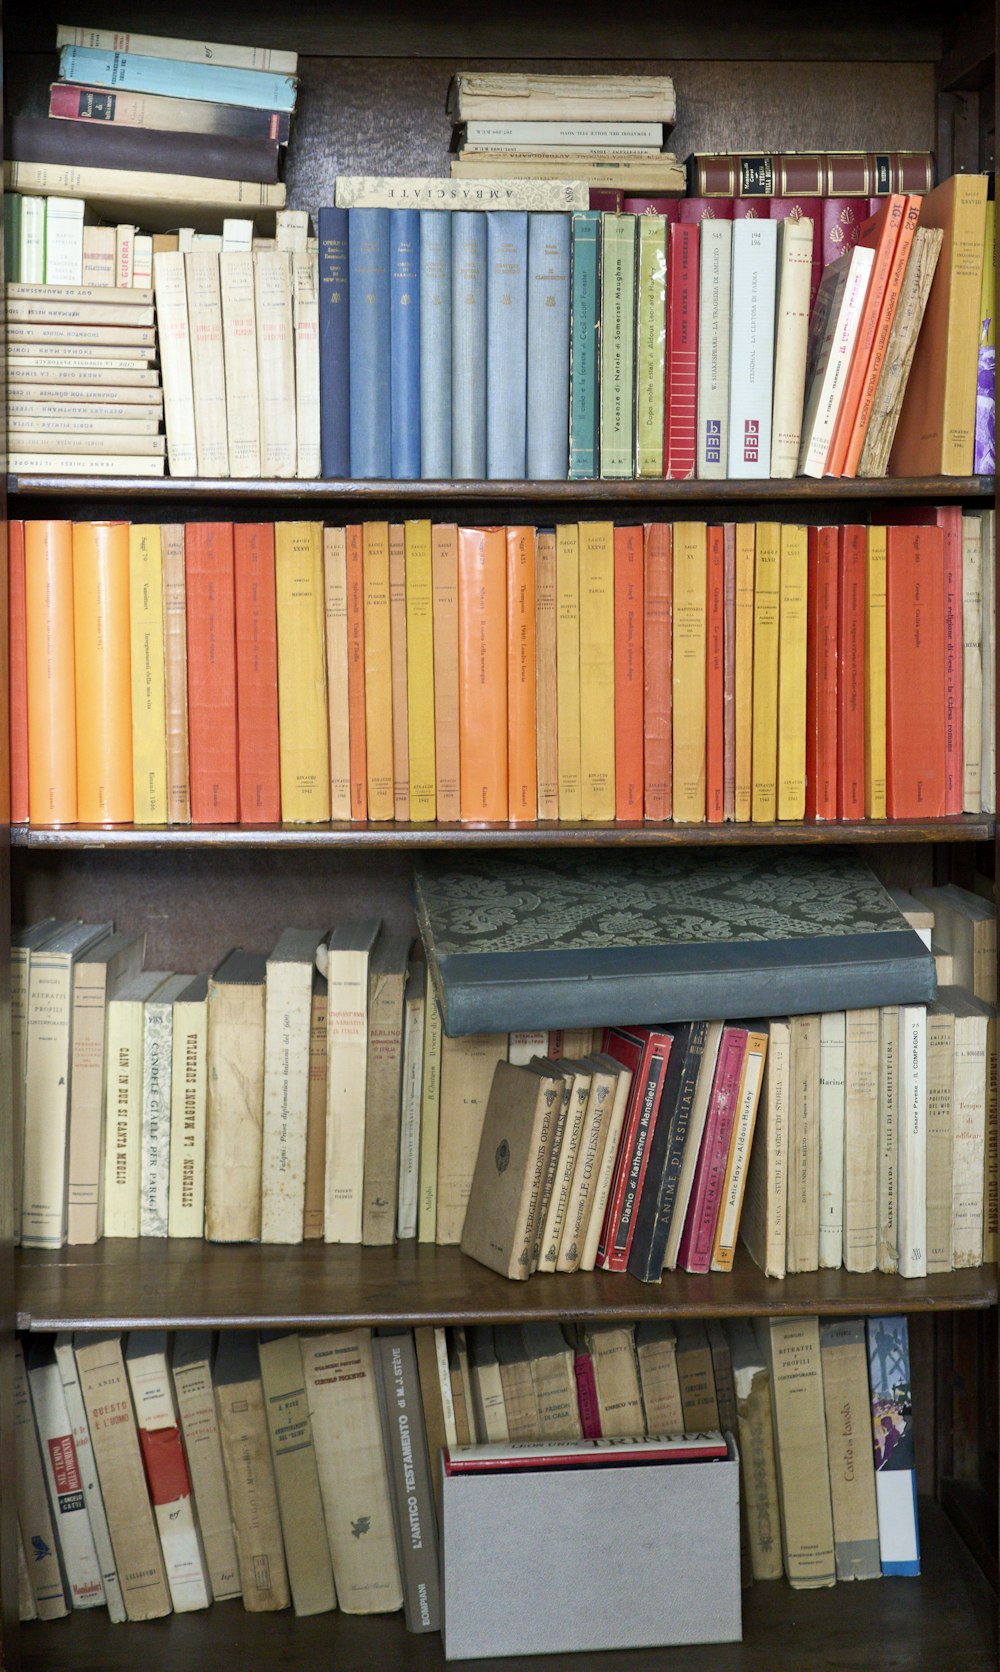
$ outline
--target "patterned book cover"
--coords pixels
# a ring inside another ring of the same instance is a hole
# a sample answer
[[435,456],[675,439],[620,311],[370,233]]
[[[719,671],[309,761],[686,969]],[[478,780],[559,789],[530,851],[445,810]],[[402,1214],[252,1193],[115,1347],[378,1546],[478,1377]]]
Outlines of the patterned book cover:
[[883,1575],[918,1576],[920,1571],[911,1379],[907,1321],[905,1315],[866,1319],[879,1539]]

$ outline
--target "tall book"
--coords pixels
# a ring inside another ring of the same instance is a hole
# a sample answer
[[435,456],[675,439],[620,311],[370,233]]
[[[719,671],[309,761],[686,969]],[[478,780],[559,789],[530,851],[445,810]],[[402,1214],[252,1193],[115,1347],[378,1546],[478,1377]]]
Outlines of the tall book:
[[615,729],[606,723],[615,706],[614,632],[615,628],[614,561],[614,528],[610,522],[585,522],[579,526],[580,740],[580,795],[581,817],[585,820],[612,820],[615,815]]
[[220,285],[220,254],[214,251],[198,248],[184,256],[187,293],[195,424],[197,475],[205,477],[226,477],[230,474],[228,449],[222,303]]
[[185,532],[186,599],[191,820],[195,823],[229,824],[237,822],[238,808],[233,526],[226,523],[188,523]]
[[671,224],[669,235],[667,293],[666,393],[664,425],[664,475],[671,479],[690,479],[696,474],[697,454],[699,228],[697,224]]
[[449,478],[451,474],[451,345],[452,311],[451,277],[452,233],[449,214],[429,209],[420,209],[420,355],[419,378],[420,400],[421,476],[426,479]]
[[570,220],[565,214],[534,213],[528,217],[526,448],[526,475],[531,479],[566,479],[568,470],[570,387]]
[[71,1419],[68,1411],[60,1372],[52,1344],[35,1341],[29,1350],[27,1376],[50,1505],[58,1528],[58,1545],[74,1610],[101,1606],[106,1601],[101,1566],[95,1543]]
[[129,531],[129,575],[133,800],[135,824],[164,824],[167,818],[167,788],[163,584],[161,533],[158,525],[133,524]]
[[441,1039],[440,1103],[437,1179],[436,1239],[439,1244],[460,1243],[478,1155],[481,1136],[496,1065],[507,1057],[507,1036],[486,1034]]
[[877,1578],[881,1576],[874,1475],[868,1429],[870,1402],[864,1320],[856,1318],[822,1322],[819,1329],[834,1534],[837,1580]]
[[174,1612],[186,1612],[209,1606],[211,1591],[201,1539],[195,1516],[191,1484],[184,1455],[167,1354],[168,1337],[165,1330],[133,1331],[128,1336],[125,1360],[135,1410],[143,1462],[160,1538]]
[[277,608],[278,698],[282,819],[292,822],[323,822],[330,818],[330,778],[325,647],[325,600],[323,566],[323,537],[321,525],[313,522],[279,523],[275,527],[275,588]]
[[770,470],[771,478],[788,478],[796,473],[799,454],[808,344],[808,330],[812,283],[815,220],[806,216],[778,220],[778,232],[773,391]]
[[762,1352],[750,1323],[744,1319],[727,1320],[725,1326],[731,1357],[741,1469],[753,1579],[780,1579],[782,1572],[779,1507],[772,1414],[771,1380],[766,1355]]
[[202,974],[183,986],[172,1002],[172,1044],[168,1213],[167,1234],[173,1236],[201,1237],[204,1229],[205,1161],[207,1114],[207,1001],[208,977]]
[[635,403],[635,472],[638,477],[663,478],[666,323],[667,223],[662,215],[644,215],[639,218],[636,287]]
[[163,593],[164,668],[164,700],[166,743],[166,817],[169,824],[190,823],[189,727],[188,721],[185,528],[183,524],[166,524],[160,529]]
[[259,1241],[261,1229],[261,1163],[264,1086],[265,990],[266,958],[236,948],[219,963],[209,980],[208,1001],[211,1023],[208,1039],[208,1114],[206,1156],[205,1236],[210,1240],[226,1242]]
[[76,694],[78,814],[82,821],[98,824],[130,823],[134,811],[131,736],[131,708],[129,590],[129,531],[126,523],[75,523],[73,531],[73,596]]
[[202,1330],[178,1330],[172,1340],[171,1369],[179,1420],[213,1598],[216,1602],[240,1595],[240,1580],[234,1530],[225,1472],[212,1375],[213,1341],[211,1332]]
[[913,1425],[913,1402],[908,1328],[905,1316],[871,1318],[866,1321],[872,1424],[874,1443],[875,1485],[881,1565],[884,1575],[918,1576],[920,1569]]
[[385,209],[352,208],[348,211],[349,305],[350,466],[352,478],[391,478],[391,350],[389,248],[389,211]]
[[633,470],[634,342],[636,222],[635,216],[605,214],[602,218],[600,263],[601,273],[600,370],[600,474],[603,479],[630,479]]
[[462,208],[451,215],[451,309],[452,327],[451,350],[451,475],[457,479],[481,479],[486,477],[487,451],[487,238],[485,216]]
[[28,1379],[21,1342],[16,1341],[13,1353],[13,1429],[16,1469],[16,1501],[19,1529],[24,1548],[33,1552],[30,1584],[37,1616],[44,1619],[61,1618],[69,1612],[47,1495],[38,1435],[32,1410]]
[[389,572],[389,525],[383,521],[363,524],[363,647],[365,752],[367,776],[367,815],[372,820],[390,820],[394,815],[394,783],[392,683],[391,610]]
[[318,931],[285,929],[267,959],[265,987],[261,1229],[262,1242],[295,1243],[303,1240],[310,1060],[310,1037],[314,957],[323,935]]
[[403,1591],[404,1618],[409,1632],[427,1632],[440,1629],[441,1611],[437,1528],[417,1361],[412,1330],[378,1332],[372,1343]]
[[175,1000],[188,988],[190,978],[185,975],[173,975],[163,982],[156,994],[145,1002],[143,1013],[142,1078],[142,1109],[139,1234],[144,1237],[167,1236],[170,1170],[173,1043],[173,1008]]
[[599,474],[600,412],[598,385],[598,360],[599,352],[601,215],[594,210],[573,214],[571,221],[571,260],[572,292],[570,314],[570,428],[569,479],[592,479]]
[[400,208],[389,211],[390,430],[390,452],[391,474],[395,480],[419,478],[421,473],[420,398],[420,213],[415,209]]
[[362,1218],[365,1141],[365,1093],[368,1044],[368,1008],[369,962],[380,928],[379,919],[344,923],[331,933],[327,954],[328,1008],[326,1135],[326,1194],[323,1235],[327,1242],[361,1242]]
[[90,1437],[90,1432],[70,1333],[62,1332],[55,1337],[53,1347],[55,1360],[62,1386],[62,1394],[71,1430],[78,1473],[100,1568],[103,1591],[111,1623],[122,1623],[127,1617],[115,1560],[102,1493]]
[[673,641],[672,664],[673,745],[672,750],[673,775],[672,812],[675,822],[702,822],[706,809],[706,759],[707,561],[706,524],[696,522],[675,523],[673,534]]
[[221,251],[218,257],[224,363],[224,395],[228,472],[234,478],[252,478],[261,474],[260,417],[253,258],[250,251]]
[[297,435],[295,393],[295,349],[292,304],[291,275],[288,252],[277,249],[258,250],[254,260],[255,314],[256,319],[261,471],[265,477],[287,479],[296,476],[297,456]]
[[249,522],[233,525],[236,685],[239,721],[237,742],[238,796],[241,823],[251,824],[277,823],[281,817],[279,766],[279,703],[276,623],[275,528],[273,524]]
[[731,478],[764,477],[770,474],[777,241],[778,224],[767,219],[742,219],[732,223],[731,349],[730,358],[728,441],[728,473]]
[[213,1374],[221,1447],[231,1507],[244,1609],[250,1612],[265,1612],[287,1607],[290,1599],[274,1472],[269,1443],[255,1333],[245,1330],[225,1330],[220,1335]]
[[756,1333],[770,1372],[784,1567],[792,1588],[807,1589],[833,1585],[836,1578],[834,1536],[824,1409],[819,1324],[816,1318],[764,1318],[755,1320]]
[[169,977],[163,971],[144,971],[123,982],[107,1006],[105,1053],[109,1067],[105,1080],[104,1235],[137,1237],[141,1231],[140,1192],[142,1158],[144,1005],[159,992]]
[[319,349],[321,468],[323,478],[346,478],[350,476],[350,394],[349,279],[348,210],[325,206],[318,211],[317,224],[319,247]]
[[458,648],[461,791],[461,818],[473,822],[503,820],[508,817],[506,594],[506,543],[502,529],[459,529],[458,580]]
[[701,479],[722,479],[727,473],[730,360],[730,319],[732,284],[733,228],[731,220],[712,218],[701,222],[699,241],[699,344],[697,418],[698,429],[697,474]]
[[408,931],[382,936],[372,952],[368,968],[367,1024],[368,1030],[365,1083],[364,1172],[362,1206],[362,1242],[368,1245],[391,1245],[395,1239],[398,1193],[404,999],[410,943]]
[[300,1616],[325,1612],[336,1607],[336,1593],[321,1496],[299,1335],[264,1332],[259,1343],[260,1371],[290,1589],[295,1613]]
[[528,322],[529,226],[527,212],[489,209],[486,213],[486,476],[491,479],[522,479],[526,474],[526,399]]

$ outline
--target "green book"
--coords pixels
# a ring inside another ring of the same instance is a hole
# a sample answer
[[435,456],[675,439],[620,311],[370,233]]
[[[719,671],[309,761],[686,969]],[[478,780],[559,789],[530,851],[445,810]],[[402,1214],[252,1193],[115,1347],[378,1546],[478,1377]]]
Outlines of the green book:
[[602,226],[601,366],[600,371],[601,410],[600,441],[600,472],[603,479],[631,479],[633,472],[635,305],[635,259],[637,239],[637,216],[604,214]]
[[641,478],[662,478],[664,473],[664,422],[666,315],[667,234],[665,216],[642,214],[639,218],[638,253],[638,275],[636,293],[635,450],[636,475]]

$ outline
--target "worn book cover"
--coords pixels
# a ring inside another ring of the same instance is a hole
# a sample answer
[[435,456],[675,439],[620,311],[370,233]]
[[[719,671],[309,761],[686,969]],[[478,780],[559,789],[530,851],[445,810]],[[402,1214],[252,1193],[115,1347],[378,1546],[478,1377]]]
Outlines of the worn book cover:
[[377,1333],[372,1340],[376,1383],[390,1483],[390,1495],[403,1588],[403,1604],[407,1631],[418,1633],[440,1630],[441,1616],[437,1526],[413,1332],[409,1329]]
[[290,1598],[273,1464],[271,1459],[255,1332],[244,1330],[221,1331],[214,1369],[215,1396],[223,1458],[231,1503],[244,1607],[252,1613],[287,1608]]
[[301,1616],[325,1612],[336,1607],[336,1594],[320,1487],[299,1336],[294,1333],[264,1332],[257,1348],[289,1581],[295,1614]]
[[827,1320],[819,1325],[837,1576],[838,1581],[881,1577],[874,1469],[869,1441],[869,1391],[864,1319]]
[[553,1120],[564,1082],[553,1067],[549,1072],[540,1065],[519,1067],[501,1061],[496,1064],[462,1234],[462,1250],[504,1276],[523,1279],[529,1276],[542,1187],[552,1139]]

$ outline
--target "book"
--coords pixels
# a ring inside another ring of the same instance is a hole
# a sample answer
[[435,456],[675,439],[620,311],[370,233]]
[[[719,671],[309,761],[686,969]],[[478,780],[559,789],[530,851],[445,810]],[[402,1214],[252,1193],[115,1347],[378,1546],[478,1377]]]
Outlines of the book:
[[15,1341],[13,1351],[12,1382],[14,1454],[17,1468],[16,1502],[19,1531],[25,1549],[33,1552],[29,1582],[37,1618],[52,1619],[64,1617],[69,1610],[46,1490],[39,1440],[32,1411],[28,1379],[21,1342]]
[[885,475],[919,333],[943,241],[942,228],[918,226],[904,273],[899,299],[886,346],[885,358],[877,383],[857,471],[858,476],[867,478]]
[[599,121],[622,122],[624,109],[637,120],[661,122],[669,126],[674,122],[674,87],[670,76],[616,75],[603,72],[591,75],[495,72],[463,72],[451,77],[446,108],[454,123],[483,118],[507,121],[560,121],[585,110],[587,123]]
[[[760,477],[770,474],[777,246],[777,223],[763,220],[737,220],[732,227],[731,337],[728,436],[728,473],[731,478]],[[671,353],[671,377],[675,375],[676,361]]]
[[27,1378],[50,1505],[58,1526],[58,1544],[73,1609],[87,1609],[104,1605],[105,1595],[100,1563],[91,1526],[73,1429],[64,1394],[62,1379],[52,1345],[33,1341],[28,1354]]
[[421,1103],[419,1116],[418,1241],[435,1242],[437,1226],[437,1179],[440,1114],[441,1036],[440,1016],[425,973],[424,1038],[423,1060],[421,1067]]
[[869,1386],[864,1320],[844,1319],[820,1324],[820,1346],[829,1464],[837,1581],[881,1577],[875,1492],[875,1476],[868,1444]]
[[705,523],[687,522],[675,524],[673,534],[672,615],[673,619],[672,678],[673,727],[672,748],[672,816],[676,822],[700,822],[706,815],[706,733],[707,711],[706,680],[707,650],[707,552]]
[[636,227],[635,216],[603,215],[601,223],[600,271],[601,277],[599,341],[600,349],[599,385],[600,397],[600,425],[599,446],[601,478],[609,479],[631,478],[633,472],[635,273]]
[[287,1607],[290,1600],[287,1569],[284,1554],[275,1476],[270,1451],[256,1336],[248,1330],[221,1331],[213,1368],[213,1377],[220,1441],[229,1494],[244,1609],[250,1612],[265,1612]]
[[927,1144],[926,1013],[923,1006],[900,1005],[898,1013],[899,1043],[897,1062],[898,1103],[897,1124],[897,1229],[898,1269],[901,1276],[925,1276],[927,1271],[926,1230],[927,1189],[926,1184]]
[[531,214],[527,230],[527,345],[525,474],[532,480],[547,479],[566,480],[568,469],[570,373],[570,222],[565,214]]
[[571,222],[570,393],[569,479],[593,479],[599,474],[600,448],[600,406],[598,392],[598,365],[599,355],[601,218],[595,210],[572,215]]
[[361,1242],[362,1234],[363,1183],[365,1147],[365,1089],[367,1075],[369,963],[381,925],[377,919],[342,923],[330,936],[326,963],[328,1002],[326,1141],[326,1194],[323,1238],[328,1242]]
[[614,528],[609,522],[587,522],[579,526],[579,584],[580,810],[583,820],[613,819],[615,811],[615,762],[613,729],[605,724],[607,715],[614,712]]
[[191,1485],[184,1456],[167,1355],[167,1332],[162,1330],[132,1330],[125,1351],[125,1362],[135,1410],[142,1458],[161,1541],[165,1569],[174,1611],[180,1613],[207,1607],[212,1597],[201,1540],[195,1519]]
[[786,1268],[788,1272],[805,1272],[818,1270],[821,1150],[820,1115],[820,1067],[821,1025],[819,1015],[790,1017],[790,1085],[787,1152]]
[[874,1450],[875,1481],[880,1559],[883,1575],[915,1576],[920,1572],[910,1359],[907,1320],[902,1316],[867,1319],[866,1326]]
[[887,530],[886,583],[886,659],[887,681],[886,712],[886,805],[889,818],[941,816],[945,809],[945,667],[943,537],[938,529],[891,527]]
[[462,1230],[461,1245],[464,1252],[507,1277],[526,1278],[531,1274],[534,1245],[540,1226],[541,1192],[551,1148],[555,1107],[562,1096],[563,1083],[554,1065],[547,1071],[540,1066],[518,1068],[504,1062],[497,1064],[483,1122],[478,1155]]
[[451,384],[452,291],[451,286],[452,231],[448,216],[429,208],[420,210],[420,293],[419,364],[421,461],[420,475],[425,479],[450,478],[452,445]]
[[373,477],[388,479],[391,475],[391,415],[390,392],[391,364],[389,249],[389,212],[383,208],[354,208],[348,216],[349,279],[348,283],[350,422],[350,466],[353,479]]
[[77,740],[77,812],[86,823],[105,824],[131,822],[133,811],[131,728],[131,686],[129,660],[129,530],[125,523],[78,523],[73,530],[73,595]]
[[[827,1012],[819,1020],[819,1107],[818,1130],[819,1167],[818,1188],[818,1269],[839,1269],[844,1262],[845,1176],[849,1174],[864,1193],[869,1185],[864,1173],[870,1159],[864,1133],[871,1116],[870,1071],[868,1020],[864,1012],[851,1014],[850,1023],[845,1012]],[[850,1026],[851,1103],[853,1124],[860,1138],[861,1166],[857,1169],[845,1151],[847,1043]]]
[[286,252],[278,249],[258,250],[254,259],[254,308],[255,312],[261,471],[267,477],[290,478],[296,475],[297,449],[295,386],[295,350],[290,266]]
[[180,989],[173,1000],[172,1060],[170,1082],[170,1123],[168,1235],[201,1237],[204,1226],[206,1129],[207,1121],[207,976],[197,976]]
[[212,1375],[212,1333],[204,1330],[177,1330],[172,1340],[171,1367],[177,1410],[213,1599],[217,1601],[241,1595],[237,1552],[223,1457]]
[[436,1193],[436,1242],[447,1245],[460,1243],[479,1150],[481,1136],[496,1064],[506,1058],[507,1042],[505,1035],[481,1034],[454,1041],[444,1036],[441,1045],[439,1130]]
[[849,1008],[846,1013],[845,1047],[843,1261],[846,1270],[869,1271],[876,1270],[879,1240],[877,1179],[879,1071],[879,1012],[875,1009]]
[[799,461],[799,472],[818,478],[826,474],[831,445],[874,262],[874,251],[857,245],[826,268],[811,319],[806,374],[806,397]]
[[[485,219],[486,245],[486,463],[484,474],[491,479],[515,479],[527,476],[526,461],[528,319],[529,225],[526,212],[487,210]],[[459,307],[460,317],[468,304]]]
[[184,531],[190,800],[191,821],[195,823],[236,823],[238,807],[233,525],[224,523],[188,523]]
[[165,980],[154,995],[145,1002],[143,1012],[142,1069],[142,1108],[140,1173],[139,1236],[167,1236],[171,1144],[173,1003],[188,988],[190,977],[174,975]]
[[808,532],[802,525],[783,524],[780,533],[780,566],[778,624],[776,808],[778,820],[801,819],[805,816],[806,794],[806,772]]
[[666,327],[667,223],[663,216],[645,215],[640,218],[637,233],[635,380],[635,474],[639,477],[663,477],[663,465]]
[[263,1333],[258,1346],[261,1381],[289,1583],[295,1615],[302,1616],[325,1612],[336,1607],[336,1593],[329,1549],[298,1334]]
[[404,1618],[409,1632],[429,1632],[440,1628],[441,1614],[437,1529],[413,1331],[378,1332],[372,1343],[383,1431],[390,1476],[391,1499],[403,1589]]
[[411,946],[403,996],[402,1059],[399,1122],[399,1147],[396,1234],[401,1240],[417,1236],[419,1203],[420,1116],[421,1111],[427,976],[426,967],[418,946]]
[[[282,812],[279,773],[279,708],[275,581],[275,530],[269,524],[241,523],[233,528],[236,701],[240,720],[237,737],[238,798],[241,823],[277,823]],[[288,556],[286,539],[283,557]]]
[[723,479],[727,469],[730,368],[730,322],[733,250],[733,230],[730,220],[713,219],[702,222],[699,240],[699,300],[697,421],[698,431],[697,474],[700,479]]
[[485,821],[505,820],[508,815],[506,591],[506,543],[502,529],[460,529],[458,537],[458,705],[460,740],[461,810],[462,820]]
[[796,473],[800,448],[813,268],[814,228],[817,223],[809,217],[781,219],[778,225],[777,267],[777,300],[775,326],[770,472],[771,478],[788,478]]
[[695,476],[697,453],[699,226],[690,224],[670,226],[669,239],[667,287],[666,395],[664,425],[664,475],[672,479],[689,479]]
[[[859,236],[859,245],[873,250],[874,260],[859,323],[856,346],[852,354],[827,462],[827,473],[834,475],[845,475],[848,449],[854,445],[861,398],[866,386],[879,324],[888,302],[890,285],[894,294],[903,270],[896,271],[895,264],[908,204],[904,194],[893,193],[887,197],[876,213],[863,222]],[[906,241],[911,241],[917,218],[914,214],[907,222]]]
[[169,976],[164,971],[143,971],[122,984],[107,1005],[105,1052],[108,1070],[105,1076],[104,1235],[139,1237],[141,1221],[142,1144],[144,1101],[144,1005],[161,991]]
[[[487,236],[485,219],[470,207],[458,209],[452,219],[451,282],[452,286],[451,397],[451,471],[454,478],[484,479],[487,471]],[[519,204],[510,206],[512,210],[527,207]]]
[[390,453],[391,475],[395,480],[419,478],[421,470],[420,407],[420,222],[418,210],[397,208],[389,213],[388,245],[390,354]]
[[330,817],[330,781],[325,642],[325,599],[321,524],[310,522],[275,524],[274,576],[277,611],[277,688],[282,819],[292,822],[322,822]]
[[258,1241],[261,1233],[261,1169],[264,1081],[265,993],[266,958],[235,948],[219,963],[209,979],[208,1003],[211,1020],[208,1037],[208,1096],[205,1203],[205,1237],[223,1242]]
[[817,1318],[767,1318],[754,1320],[759,1345],[763,1350],[770,1375],[783,1555],[786,1576],[793,1588],[808,1589],[835,1584],[836,1574],[829,1463],[826,1443],[819,1327]]
[[282,933],[267,959],[265,986],[264,1042],[264,1084],[262,1142],[261,1241],[293,1243],[303,1240],[310,1060],[309,1053],[314,957],[322,938],[320,931],[288,929]]
[[633,1275],[645,1281],[658,1281],[664,1267],[669,1234],[678,1203],[680,1173],[689,1133],[693,1102],[707,1040],[709,1024],[704,1022],[676,1028],[667,1063],[659,1116],[648,1144],[646,1177],[635,1213],[635,1224],[628,1268]]
[[403,1004],[410,944],[409,932],[381,936],[371,954],[368,966],[367,1027],[368,1031],[364,1099],[364,1165],[362,1207],[362,1242],[369,1245],[391,1245],[395,1239],[398,1192],[400,1099],[402,1072]]
[[882,153],[829,151],[760,154],[738,153],[697,153],[688,159],[689,183],[693,196],[787,196],[832,197],[854,193],[860,196],[888,195],[891,191],[929,192],[934,184],[934,159],[930,152],[908,151]]
[[742,1319],[726,1320],[724,1327],[730,1351],[741,1468],[752,1571],[754,1580],[781,1578],[780,1514],[777,1483],[770,1376],[766,1355],[761,1351],[749,1320]]
[[867,575],[866,533],[860,524],[841,525],[838,536],[839,550],[837,711],[837,805],[840,818],[861,818],[865,809],[865,724],[864,688]]
[[76,1467],[100,1569],[103,1593],[111,1623],[122,1623],[127,1617],[113,1551],[104,1502],[90,1438],[90,1433],[70,1333],[61,1332],[55,1336],[53,1344],[54,1357],[62,1388],[62,1395],[72,1436]]
[[588,190],[582,182],[544,179],[520,179],[515,176],[477,180],[406,177],[360,177],[337,175],[335,197],[338,208],[383,208],[411,207],[456,212],[492,209],[547,211],[588,209]]

